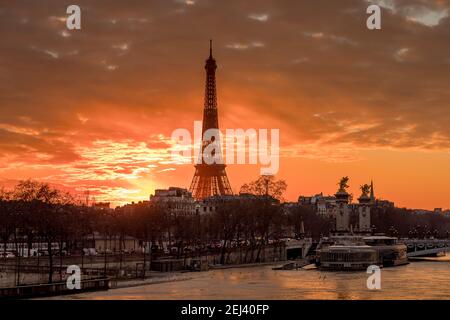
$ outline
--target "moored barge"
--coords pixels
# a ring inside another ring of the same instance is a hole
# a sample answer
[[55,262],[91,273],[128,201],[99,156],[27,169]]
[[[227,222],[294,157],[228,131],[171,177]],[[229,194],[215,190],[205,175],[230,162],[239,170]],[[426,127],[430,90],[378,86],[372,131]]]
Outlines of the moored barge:
[[[374,265],[381,267],[387,267],[403,265],[409,263],[406,255],[407,249],[405,245],[397,243],[397,238],[382,236],[371,236],[367,237],[361,237],[358,241],[354,241],[356,237],[352,237],[353,244],[346,243],[342,244],[338,242],[333,243],[333,237],[327,239],[327,243],[318,250],[317,263],[318,267],[323,270],[346,271],[366,270],[369,266]],[[335,240],[343,240],[341,237]]]

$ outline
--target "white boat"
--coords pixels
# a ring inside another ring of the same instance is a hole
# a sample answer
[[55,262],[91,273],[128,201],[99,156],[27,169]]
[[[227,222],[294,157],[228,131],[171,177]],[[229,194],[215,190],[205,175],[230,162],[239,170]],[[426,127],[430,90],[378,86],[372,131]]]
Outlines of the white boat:
[[397,238],[379,235],[375,236],[360,237],[359,241],[350,244],[346,243],[342,245],[338,244],[329,245],[324,247],[319,250],[318,263],[320,269],[335,270],[366,270],[368,266],[372,265],[385,266],[395,266],[408,264],[407,254],[407,249],[406,245],[397,243]]

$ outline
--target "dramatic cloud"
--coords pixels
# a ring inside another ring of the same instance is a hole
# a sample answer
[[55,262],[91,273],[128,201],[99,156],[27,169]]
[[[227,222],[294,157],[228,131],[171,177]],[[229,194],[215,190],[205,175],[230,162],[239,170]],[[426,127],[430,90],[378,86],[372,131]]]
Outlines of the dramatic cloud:
[[[436,167],[436,158],[450,160],[450,0],[387,0],[295,1],[285,0],[223,1],[201,0],[148,1],[142,0],[120,1],[76,1],[82,10],[82,30],[69,31],[65,28],[66,4],[56,0],[9,2],[0,8],[0,28],[2,36],[0,59],[0,180],[5,181],[34,177],[81,190],[90,189],[100,199],[121,202],[146,198],[155,188],[175,184],[188,187],[193,173],[192,165],[182,165],[169,157],[171,132],[179,127],[193,130],[193,120],[201,120],[204,79],[203,65],[208,53],[209,39],[214,38],[214,53],[218,61],[219,116],[222,128],[280,128],[283,163],[280,176],[289,180],[288,198],[295,200],[299,193],[314,193],[320,187],[333,192],[338,174],[353,175],[359,181],[370,177],[384,182],[384,190],[389,190],[394,181],[411,181],[398,187],[410,188],[410,193],[387,191],[384,195],[407,206],[450,206],[450,184],[449,169]],[[372,166],[372,160],[382,153],[392,164],[398,164],[403,155],[423,155],[413,179],[406,173],[391,174],[389,168]],[[366,27],[366,7],[372,3],[382,6],[382,31],[369,31]],[[259,170],[231,166],[228,171],[234,190]],[[319,185],[305,181],[300,165],[307,165],[314,160],[314,171],[328,172]],[[425,180],[435,185],[427,190],[421,188]],[[421,174],[434,167],[429,179]]]

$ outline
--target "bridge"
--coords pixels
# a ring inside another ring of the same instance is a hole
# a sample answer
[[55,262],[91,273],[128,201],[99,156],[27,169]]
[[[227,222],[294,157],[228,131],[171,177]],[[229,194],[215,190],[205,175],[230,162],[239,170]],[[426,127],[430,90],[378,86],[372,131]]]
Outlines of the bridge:
[[407,247],[407,257],[416,257],[425,256],[436,255],[441,253],[450,252],[450,239],[399,239],[398,243],[404,243]]

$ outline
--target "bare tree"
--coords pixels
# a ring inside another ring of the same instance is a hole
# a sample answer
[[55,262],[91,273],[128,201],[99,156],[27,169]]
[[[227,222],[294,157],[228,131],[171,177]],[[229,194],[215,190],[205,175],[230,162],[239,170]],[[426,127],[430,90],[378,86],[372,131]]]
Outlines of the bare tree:
[[283,180],[276,180],[273,175],[263,175],[256,180],[242,186],[240,190],[240,194],[251,194],[261,196],[269,196],[280,201],[284,200],[283,199],[283,195],[287,188],[287,183]]

